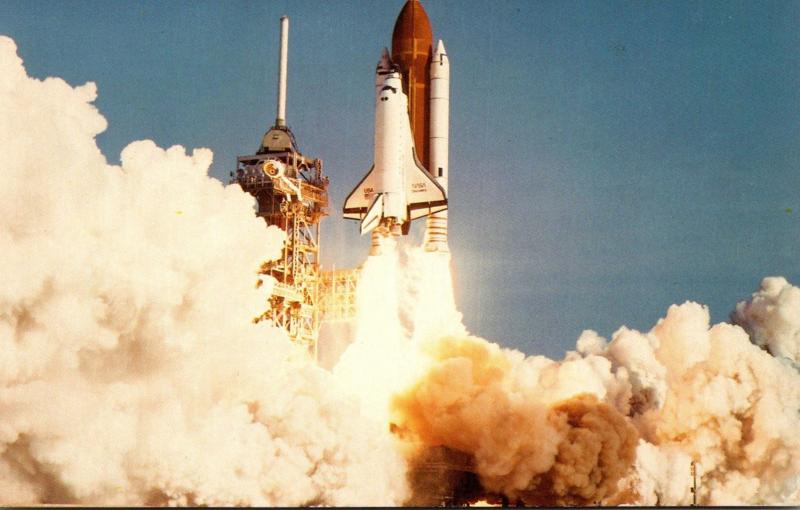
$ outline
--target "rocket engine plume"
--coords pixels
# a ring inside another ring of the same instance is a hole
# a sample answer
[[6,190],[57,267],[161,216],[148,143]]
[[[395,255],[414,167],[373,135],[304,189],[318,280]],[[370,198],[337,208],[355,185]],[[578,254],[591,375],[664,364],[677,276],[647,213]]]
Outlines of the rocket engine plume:
[[405,393],[394,399],[395,421],[402,430],[426,446],[442,445],[473,455],[482,485],[488,490],[522,500],[527,504],[566,505],[591,504],[614,492],[617,482],[632,466],[638,435],[632,424],[615,408],[599,401],[595,395],[582,393],[551,405],[541,400],[535,387],[525,385],[515,379],[520,373],[514,369],[514,361],[496,345],[474,338],[443,338],[424,347],[435,363],[428,373]]
[[[387,401],[395,435],[403,442],[410,467],[409,479],[414,491],[440,491],[461,487],[467,500],[493,494],[528,504],[563,505],[604,504],[687,505],[692,503],[690,465],[697,465],[698,504],[783,504],[800,502],[800,440],[793,431],[800,425],[800,372],[790,359],[773,357],[753,344],[744,330],[731,324],[710,325],[708,309],[691,302],[675,306],[647,333],[621,327],[608,342],[589,329],[578,339],[577,346],[560,361],[519,353],[467,334],[452,300],[433,298],[438,289],[450,289],[449,254],[395,246],[378,257],[370,257],[364,265],[375,270],[370,277],[363,276],[359,283],[374,308],[364,308],[359,315],[362,326],[353,352],[368,353],[370,343],[390,339],[403,349],[375,349],[376,358],[361,355],[358,364],[343,358],[349,372],[359,366],[381,374],[385,367],[373,368],[386,351],[388,366],[404,366],[402,384],[380,388],[370,384],[371,376],[362,373],[352,390],[380,403],[385,417]],[[762,343],[770,344],[773,330],[780,332],[785,353],[797,348],[789,326],[770,327],[792,316],[794,299],[783,298],[785,312],[755,313],[769,294],[774,299],[800,292],[783,280],[767,279],[751,303],[739,305],[743,321],[761,321]],[[433,471],[428,462],[472,466],[483,492],[462,486],[451,474]],[[417,492],[405,503],[430,505],[432,500]],[[377,305],[394,319],[370,321]],[[435,266],[441,276],[433,286],[426,278]]]

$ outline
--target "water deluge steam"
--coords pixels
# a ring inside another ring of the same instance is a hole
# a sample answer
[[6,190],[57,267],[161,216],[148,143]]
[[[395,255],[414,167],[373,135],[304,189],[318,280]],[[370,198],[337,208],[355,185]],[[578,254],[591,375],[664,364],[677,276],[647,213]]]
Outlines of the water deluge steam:
[[0,497],[3,503],[166,504],[343,505],[400,503],[406,495],[402,463],[384,427],[363,417],[356,401],[339,388],[332,376],[303,358],[280,330],[250,321],[262,311],[271,283],[255,290],[256,272],[263,259],[279,254],[284,234],[253,215],[254,199],[235,186],[226,187],[206,175],[213,155],[205,148],[188,155],[179,145],[163,151],[150,141],[133,142],[121,152],[121,166],[109,165],[93,140],[107,124],[91,103],[97,95],[93,83],[73,88],[57,77],[41,81],[27,76],[12,39],[0,37],[0,240],[3,262],[0,266],[0,470]]
[[97,95],[93,83],[74,88],[55,77],[42,81],[28,77],[12,40],[0,36],[0,244],[3,248],[0,294],[0,493],[3,504],[54,503],[119,504],[397,505],[414,499],[406,471],[425,450],[441,446],[471,458],[482,490],[532,504],[690,504],[689,464],[697,462],[699,504],[800,504],[800,371],[800,290],[781,278],[767,278],[750,301],[738,304],[730,324],[710,325],[708,309],[693,302],[676,305],[647,333],[621,327],[609,341],[587,330],[562,361],[525,355],[468,334],[453,299],[449,255],[386,243],[382,255],[368,258],[362,268],[354,339],[331,372],[313,366],[277,328],[250,322],[262,310],[271,285],[253,286],[260,262],[280,252],[283,233],[253,216],[253,197],[206,176],[213,155],[207,149],[159,148],[149,141],[134,142],[122,151],[120,166],[109,165],[93,140],[107,124],[91,103]]

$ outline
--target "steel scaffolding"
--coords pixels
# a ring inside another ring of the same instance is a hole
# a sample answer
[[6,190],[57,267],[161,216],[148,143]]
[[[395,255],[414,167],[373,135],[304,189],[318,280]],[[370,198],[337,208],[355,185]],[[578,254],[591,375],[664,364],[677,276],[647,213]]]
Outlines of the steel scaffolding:
[[356,317],[356,292],[359,273],[359,269],[336,269],[329,271],[323,271],[321,277],[319,309],[324,320],[347,320]]
[[267,224],[279,227],[287,234],[281,258],[262,263],[260,274],[275,278],[275,285],[266,311],[253,321],[269,320],[277,326],[285,329],[292,340],[307,347],[312,356],[316,359],[316,348],[321,317],[319,308],[320,294],[320,220],[327,215],[328,199],[327,193],[328,179],[324,176],[321,160],[307,158],[298,152],[291,130],[284,126],[275,126],[265,136],[261,147],[256,155],[238,157],[236,173],[231,172],[231,183],[237,183],[256,198],[258,206],[258,216],[264,218]]

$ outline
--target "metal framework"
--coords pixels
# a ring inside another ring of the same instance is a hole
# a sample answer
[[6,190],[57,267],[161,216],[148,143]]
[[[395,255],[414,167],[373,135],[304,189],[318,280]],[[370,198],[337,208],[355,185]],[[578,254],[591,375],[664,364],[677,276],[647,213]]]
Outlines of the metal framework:
[[319,309],[323,320],[348,320],[356,317],[356,292],[359,273],[359,268],[354,269],[346,269],[323,271],[321,277]]
[[297,151],[293,134],[286,126],[274,126],[265,136],[261,147],[256,155],[238,157],[236,173],[231,172],[231,183],[237,183],[256,198],[258,206],[258,216],[264,218],[267,224],[279,227],[287,234],[281,259],[263,262],[259,273],[275,278],[276,283],[265,312],[253,321],[268,320],[285,329],[292,340],[307,347],[311,355],[316,359],[316,349],[321,317],[318,306],[320,299],[320,220],[327,215],[328,199],[327,191],[328,179],[323,174],[322,160],[305,157]]

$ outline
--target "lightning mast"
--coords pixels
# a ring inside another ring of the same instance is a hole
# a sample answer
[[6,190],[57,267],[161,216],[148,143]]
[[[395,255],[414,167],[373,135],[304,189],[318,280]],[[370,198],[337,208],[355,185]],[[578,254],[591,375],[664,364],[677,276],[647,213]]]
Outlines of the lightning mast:
[[328,199],[327,191],[328,179],[323,174],[322,160],[306,157],[299,152],[294,135],[286,123],[286,103],[288,52],[288,16],[283,16],[280,21],[279,74],[277,96],[277,109],[275,123],[266,133],[255,155],[238,156],[235,175],[231,172],[231,184],[236,183],[257,199],[258,216],[264,218],[267,224],[279,227],[287,234],[281,258],[264,262],[259,274],[275,278],[276,282],[266,310],[253,321],[269,320],[286,330],[291,340],[307,347],[315,360],[321,316],[319,308],[320,294],[320,220],[327,215]]

